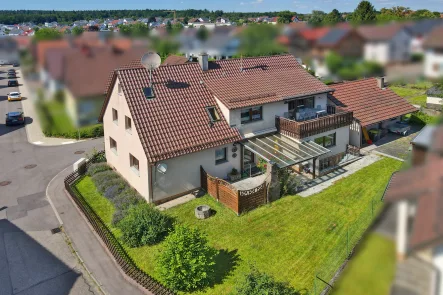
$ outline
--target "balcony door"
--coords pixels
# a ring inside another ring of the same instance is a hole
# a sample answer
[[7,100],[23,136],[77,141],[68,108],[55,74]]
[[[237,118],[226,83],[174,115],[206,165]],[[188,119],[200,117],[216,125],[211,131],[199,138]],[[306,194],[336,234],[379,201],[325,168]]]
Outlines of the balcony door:
[[291,112],[295,109],[296,110],[297,110],[299,106],[303,106],[306,108],[314,108],[314,97],[308,97],[310,98],[299,99],[288,102],[288,111]]

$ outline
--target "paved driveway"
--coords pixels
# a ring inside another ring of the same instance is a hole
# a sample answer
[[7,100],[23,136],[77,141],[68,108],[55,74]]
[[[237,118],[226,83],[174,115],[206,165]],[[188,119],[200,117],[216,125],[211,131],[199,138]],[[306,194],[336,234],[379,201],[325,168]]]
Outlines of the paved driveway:
[[388,133],[386,136],[375,143],[378,147],[374,150],[377,152],[388,155],[405,160],[409,158],[411,147],[410,142],[416,137],[422,128],[422,126],[412,125],[410,134],[406,136],[403,136],[392,133]]
[[[5,126],[5,113],[11,111],[22,110],[22,102],[7,102],[7,93],[19,89],[7,87],[6,71],[8,67],[0,67],[0,295],[23,294],[92,294],[98,292],[88,276],[83,275],[83,269],[65,241],[62,233],[52,233],[51,229],[57,228],[59,224],[48,200],[45,191],[49,182],[57,173],[73,163],[94,147],[98,149],[103,149],[103,139],[91,140],[75,144],[53,147],[45,147],[29,144],[27,140],[26,131],[23,126],[13,127]],[[33,119],[27,116],[26,123],[32,123]]]

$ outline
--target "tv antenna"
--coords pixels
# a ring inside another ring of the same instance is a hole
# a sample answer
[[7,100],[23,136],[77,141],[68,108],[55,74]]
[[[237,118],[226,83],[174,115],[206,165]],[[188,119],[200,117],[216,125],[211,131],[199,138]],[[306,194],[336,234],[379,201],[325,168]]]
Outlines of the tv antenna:
[[160,57],[157,53],[151,52],[144,54],[141,59],[141,63],[149,72],[149,87],[152,88],[152,71],[160,66],[161,62],[161,58]]

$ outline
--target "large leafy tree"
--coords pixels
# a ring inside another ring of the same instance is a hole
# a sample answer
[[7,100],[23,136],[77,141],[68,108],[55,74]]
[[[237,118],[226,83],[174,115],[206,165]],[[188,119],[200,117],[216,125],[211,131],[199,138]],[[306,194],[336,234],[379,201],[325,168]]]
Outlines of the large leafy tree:
[[51,28],[43,28],[37,31],[36,31],[34,36],[35,40],[40,41],[49,40],[53,40],[60,39],[63,35],[58,30]]
[[323,21],[326,15],[326,13],[322,11],[317,10],[313,10],[311,15],[308,20],[308,24],[315,27],[315,26],[319,26],[323,25]]
[[278,18],[277,22],[280,23],[290,23],[294,14],[288,10],[286,10],[278,13]]
[[342,15],[341,14],[337,9],[333,9],[331,12],[326,15],[323,21],[323,24],[328,25],[334,25],[338,23],[343,21]]
[[77,36],[81,35],[84,31],[83,27],[77,26],[73,28],[71,32],[73,34],[71,35]]
[[352,21],[354,24],[358,24],[370,22],[376,20],[376,11],[373,5],[368,1],[361,1],[357,7],[354,11],[352,17]]
[[287,52],[287,50],[276,42],[276,39],[280,32],[278,27],[271,24],[252,24],[244,29],[241,33],[239,37],[240,41],[240,48],[239,53],[244,56],[257,56],[272,55],[279,54]]
[[419,9],[421,10],[416,10],[415,12],[411,14],[411,18],[416,19],[425,19],[436,18],[436,15],[430,11],[426,9]]

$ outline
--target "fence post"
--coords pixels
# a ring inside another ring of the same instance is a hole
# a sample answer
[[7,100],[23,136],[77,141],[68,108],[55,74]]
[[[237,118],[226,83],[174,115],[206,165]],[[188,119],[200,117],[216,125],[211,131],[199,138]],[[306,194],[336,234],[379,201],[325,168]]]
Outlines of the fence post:
[[216,198],[218,202],[219,200],[219,179],[217,178],[215,178],[216,190]]
[[349,257],[350,254],[349,249],[349,225],[347,228],[347,240],[346,238],[347,242],[347,256]]

